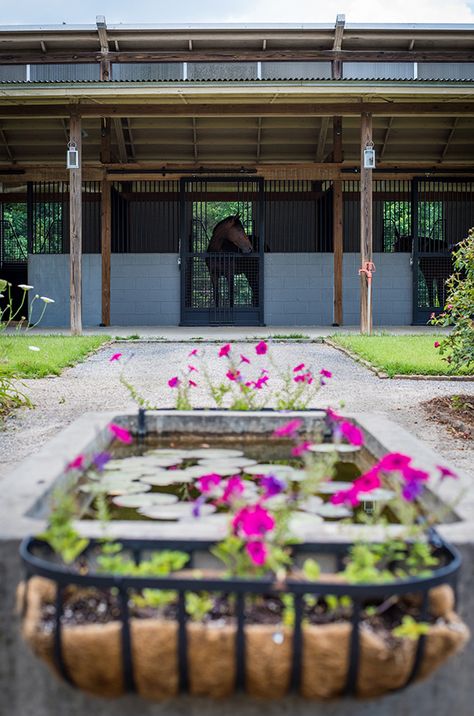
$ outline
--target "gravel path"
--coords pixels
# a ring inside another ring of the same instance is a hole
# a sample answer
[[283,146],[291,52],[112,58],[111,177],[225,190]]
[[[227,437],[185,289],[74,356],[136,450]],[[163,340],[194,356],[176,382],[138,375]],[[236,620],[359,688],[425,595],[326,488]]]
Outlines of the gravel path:
[[[127,392],[119,381],[120,368],[117,363],[109,364],[108,359],[115,352],[122,352],[126,362],[125,374],[151,403],[160,407],[172,407],[174,395],[166,384],[167,380],[194,359],[188,359],[192,344],[154,343],[117,343],[98,352],[83,363],[65,371],[61,377],[23,381],[28,393],[37,407],[33,410],[19,410],[8,418],[0,435],[0,477],[8,473],[19,461],[37,450],[49,439],[84,412],[119,409],[134,406]],[[419,403],[434,397],[459,393],[474,395],[474,383],[398,380],[382,380],[335,349],[323,344],[275,344],[271,351],[273,363],[281,370],[301,362],[315,371],[324,368],[332,371],[333,377],[315,398],[314,405],[337,407],[344,400],[344,411],[349,413],[353,410],[372,412],[388,416],[441,453],[449,461],[474,478],[474,443],[453,438],[443,427],[427,420]],[[208,372],[213,375],[225,373],[226,359],[217,358],[218,347],[214,345],[200,346],[199,351],[206,351]],[[213,403],[203,387],[193,389],[194,404],[204,407]],[[233,353],[242,353],[254,360],[254,347],[247,344],[234,344]],[[268,359],[259,358],[259,367],[268,366]],[[202,382],[202,375],[193,373],[197,383]]]

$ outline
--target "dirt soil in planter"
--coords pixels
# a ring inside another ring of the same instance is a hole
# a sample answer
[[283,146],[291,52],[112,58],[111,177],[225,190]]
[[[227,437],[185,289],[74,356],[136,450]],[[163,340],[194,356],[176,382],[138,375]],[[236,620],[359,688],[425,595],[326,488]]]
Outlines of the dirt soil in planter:
[[440,424],[445,425],[449,432],[458,438],[466,440],[474,440],[474,397],[463,394],[458,395],[438,397],[420,404],[422,408],[432,420]]

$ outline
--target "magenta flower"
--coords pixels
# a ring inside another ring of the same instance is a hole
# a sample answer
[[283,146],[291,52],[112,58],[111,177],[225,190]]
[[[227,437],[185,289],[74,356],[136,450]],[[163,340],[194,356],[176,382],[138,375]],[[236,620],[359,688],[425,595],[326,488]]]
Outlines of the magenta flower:
[[250,364],[250,360],[245,356],[241,354],[240,355],[241,363]]
[[110,363],[117,361],[119,361],[122,356],[122,353],[116,353],[112,355],[109,360]]
[[241,376],[240,371],[239,371],[235,369],[231,369],[226,373],[226,377],[231,381],[236,381]]
[[257,381],[253,383],[255,389],[260,390],[265,385],[268,380],[268,376],[264,375],[265,376],[260,377]]
[[196,367],[192,365],[188,365],[188,369],[190,373],[193,372],[199,372],[197,368]]
[[303,363],[299,364],[293,368],[293,372],[298,372],[304,369],[305,365],[306,364]]
[[104,470],[105,465],[109,462],[111,458],[111,454],[106,451],[95,454],[93,460],[96,468],[101,472]]
[[440,473],[440,477],[442,481],[443,480],[448,477],[456,479],[458,478],[458,475],[450,469],[446,467],[438,465],[436,467]]
[[380,470],[389,471],[393,471],[402,470],[410,464],[412,458],[404,454],[398,453],[390,453],[386,455],[378,462],[377,467]]
[[76,470],[82,470],[84,467],[84,463],[85,457],[82,453],[69,463],[68,464],[66,468],[67,471]]
[[197,355],[199,349],[195,348],[188,354],[188,357],[192,357]]
[[379,477],[376,469],[372,469],[362,475],[354,481],[353,486],[356,492],[369,492],[378,488],[381,486],[381,481]]
[[131,433],[126,429],[116,424],[112,423],[108,427],[109,430],[119,442],[126,444],[132,444],[132,438]]
[[220,348],[218,355],[220,357],[227,357],[229,354],[231,350],[231,346],[230,344],[226,344]]
[[421,482],[417,480],[408,480],[405,484],[402,489],[402,495],[406,501],[410,502],[415,500],[419,496],[423,490],[423,486]]
[[347,421],[340,422],[339,428],[340,432],[345,439],[351,444],[355,446],[360,446],[364,444],[364,439],[362,431],[355,426],[351,423]]
[[326,415],[329,420],[333,422],[339,422],[343,420],[343,417],[339,415],[334,411],[330,408],[326,408]]
[[263,535],[273,529],[275,525],[275,521],[271,514],[258,504],[256,505],[242,508],[235,516],[232,523],[235,533],[241,532],[246,536],[258,536]]
[[273,437],[294,437],[299,429],[303,423],[302,419],[298,418],[291,420],[273,431]]
[[194,381],[190,379],[188,381],[188,385],[191,387],[197,387],[197,383]]
[[437,348],[441,347],[440,346],[440,343],[437,341],[434,342],[434,347]]
[[449,311],[453,309],[453,305],[452,304],[449,304],[446,306],[446,310]]
[[177,376],[175,376],[175,377],[172,377],[168,382],[168,386],[171,388],[175,388],[180,386],[181,382]]
[[207,493],[211,491],[213,487],[215,487],[220,484],[221,480],[220,476],[214,473],[210,473],[200,477],[197,481],[199,488],[202,493]]
[[320,372],[319,372],[322,377],[327,378],[331,378],[332,376],[332,372],[325,369],[321,369]]
[[264,499],[267,499],[281,493],[286,487],[286,483],[282,480],[271,474],[269,474],[260,478],[259,483],[261,487],[265,490]]
[[305,383],[309,385],[313,382],[313,378],[312,374],[308,371],[308,372],[301,374],[297,375],[293,378],[294,382],[299,383]]
[[429,478],[429,473],[424,471],[413,468],[409,465],[402,468],[402,474],[405,481],[410,482],[416,481],[417,482],[426,482]]
[[267,547],[263,542],[259,541],[251,541],[246,544],[245,548],[252,562],[257,566],[264,566],[267,556]]
[[257,355],[264,355],[266,354],[268,350],[268,346],[266,342],[262,341],[257,344],[257,345],[255,349]]
[[355,507],[360,503],[357,490],[353,486],[346,490],[339,491],[331,496],[331,503],[335,505],[343,504]]
[[291,455],[294,457],[301,457],[304,453],[309,451],[312,445],[312,443],[306,441],[304,442],[299,444],[295,446],[291,449]]
[[228,503],[233,498],[238,496],[242,494],[244,490],[244,481],[237,475],[235,475],[230,477],[227,481],[221,500],[224,503]]

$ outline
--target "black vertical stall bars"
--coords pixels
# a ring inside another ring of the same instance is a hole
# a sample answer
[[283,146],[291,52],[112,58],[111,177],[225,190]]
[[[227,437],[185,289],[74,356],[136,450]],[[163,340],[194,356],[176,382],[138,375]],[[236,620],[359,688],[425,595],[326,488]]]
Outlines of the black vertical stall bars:
[[[383,584],[349,584],[339,582],[312,582],[288,579],[283,588],[269,578],[255,579],[233,578],[137,577],[71,572],[54,561],[54,556],[47,544],[35,538],[27,538],[21,543],[20,552],[26,572],[26,582],[34,575],[45,577],[56,584],[54,646],[54,659],[59,673],[69,684],[74,685],[74,675],[69,672],[64,662],[62,644],[64,598],[66,587],[71,586],[118,590],[120,609],[122,661],[124,688],[130,692],[135,691],[135,683],[129,608],[129,592],[147,588],[177,591],[178,653],[179,686],[182,693],[188,692],[189,680],[187,650],[187,628],[186,593],[207,591],[235,597],[236,632],[235,636],[236,690],[245,690],[246,657],[245,610],[245,597],[252,595],[278,596],[284,593],[293,595],[294,616],[290,689],[297,693],[300,689],[304,635],[304,597],[309,594],[323,598],[327,595],[350,597],[352,602],[351,632],[345,691],[346,696],[356,696],[360,656],[360,643],[359,634],[364,604],[370,601],[383,600],[396,595],[419,594],[421,598],[419,621],[425,621],[428,615],[429,590],[441,584],[450,584],[456,593],[457,579],[462,560],[457,549],[443,541],[433,530],[429,538],[442,565],[428,576],[420,578],[414,577]],[[214,544],[208,541],[185,542],[178,540],[137,540],[123,539],[120,544],[140,563],[141,554],[156,550],[175,549],[187,552],[192,560],[194,553],[206,551]],[[294,545],[294,553],[330,554],[339,565],[348,551],[348,546],[340,543],[307,543]],[[402,689],[408,686],[418,675],[424,657],[425,637],[420,635],[412,670]],[[91,540],[81,557],[85,559],[99,546],[99,540]],[[275,624],[275,634],[280,629]],[[322,675],[314,674],[315,680]]]

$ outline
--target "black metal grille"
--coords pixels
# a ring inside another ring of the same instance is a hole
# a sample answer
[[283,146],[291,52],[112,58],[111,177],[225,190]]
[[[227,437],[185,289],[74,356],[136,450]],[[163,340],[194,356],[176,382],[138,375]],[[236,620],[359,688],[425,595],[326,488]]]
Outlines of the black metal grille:
[[[261,180],[240,178],[181,179],[180,247],[181,251],[181,321],[183,325],[259,325],[263,319],[262,303],[263,290],[264,218],[262,209],[263,195],[263,184]],[[236,245],[226,242],[221,252],[209,251],[214,228],[221,220],[237,214],[252,247],[251,253],[243,254]]]
[[[54,254],[69,253],[69,186],[67,182],[38,182],[31,185],[32,218],[31,237],[31,254]],[[82,185],[82,250],[84,254],[101,252],[101,203],[100,182],[85,181]]]

